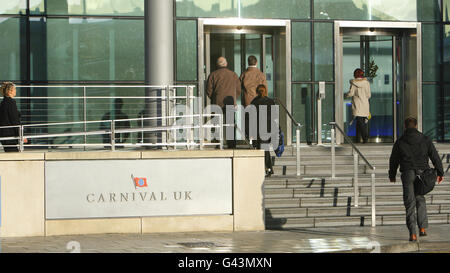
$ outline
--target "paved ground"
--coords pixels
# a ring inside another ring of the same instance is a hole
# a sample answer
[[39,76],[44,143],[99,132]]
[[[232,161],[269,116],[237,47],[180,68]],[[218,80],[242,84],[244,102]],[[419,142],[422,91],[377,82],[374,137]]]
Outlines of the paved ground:
[[419,243],[409,243],[406,226],[358,227],[324,228],[314,229],[295,229],[284,231],[243,232],[225,233],[181,233],[159,234],[113,234],[70,236],[36,237],[20,238],[0,238],[0,253],[66,253],[70,252],[93,253],[307,253],[340,252],[445,252],[450,253],[450,225],[431,225],[428,230],[429,236],[419,238]]

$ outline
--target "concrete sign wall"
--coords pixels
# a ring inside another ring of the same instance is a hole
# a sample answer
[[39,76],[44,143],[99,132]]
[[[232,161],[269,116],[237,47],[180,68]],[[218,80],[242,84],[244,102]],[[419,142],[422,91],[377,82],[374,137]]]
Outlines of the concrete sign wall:
[[45,162],[45,189],[46,219],[64,219],[128,217],[165,216],[198,215],[209,215],[232,214],[232,158],[209,158],[207,159],[160,159],[138,160],[116,160],[50,161]]

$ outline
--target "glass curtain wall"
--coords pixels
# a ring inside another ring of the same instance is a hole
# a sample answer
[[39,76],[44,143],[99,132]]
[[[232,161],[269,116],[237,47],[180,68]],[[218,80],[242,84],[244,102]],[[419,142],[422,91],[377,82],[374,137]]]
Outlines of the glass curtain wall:
[[[334,57],[333,24],[335,20],[418,21],[422,23],[423,45],[423,108],[425,128],[435,140],[450,141],[449,125],[450,75],[448,51],[450,37],[450,0],[398,0],[392,6],[392,1],[344,0],[173,0],[175,4],[176,84],[198,84],[197,65],[197,18],[212,17],[231,17],[269,19],[287,19],[291,21],[292,74],[292,108],[293,114],[306,120],[315,113],[304,113],[314,109],[313,104],[306,111],[302,101],[305,89],[308,97],[317,97],[317,86],[320,81],[326,81],[327,98],[322,103],[323,132],[302,135],[302,141],[316,142],[319,135],[325,143],[330,140],[325,133],[327,120],[333,120],[329,113],[334,113]],[[107,84],[144,83],[144,0],[131,0],[127,1],[105,0],[74,1],[70,0],[0,0],[0,36],[10,42],[0,44],[0,77],[0,81],[11,80],[26,84],[55,84],[64,83],[73,84],[90,83]],[[20,89],[18,96],[78,94],[72,90]],[[43,119],[50,110],[34,102],[22,103],[22,112],[41,111]],[[114,108],[112,101],[105,101],[103,107],[105,112]],[[317,125],[311,120],[305,126],[315,129]],[[61,120],[69,120],[66,114],[57,113]],[[138,90],[128,90],[126,94],[139,94]],[[69,109],[70,102],[57,107]],[[101,119],[101,114],[93,114],[92,119]],[[439,110],[436,114],[432,108],[436,103]],[[132,118],[135,114],[129,109],[125,109]],[[104,90],[90,91],[104,94]],[[78,106],[71,112],[79,113]],[[120,91],[111,91],[112,96]]]
[[[396,1],[394,6],[390,0],[371,1],[367,0],[291,0],[287,1],[259,0],[175,0],[177,25],[191,36],[196,35],[196,25],[188,21],[203,17],[216,17],[223,18],[228,17],[274,19],[291,19],[292,79],[292,112],[295,117],[305,123],[305,128],[301,135],[301,142],[317,142],[317,137],[322,137],[322,142],[330,142],[326,132],[329,131],[328,122],[334,120],[334,57],[333,24],[335,20],[411,21],[419,21],[424,25],[423,56],[424,85],[437,85],[441,99],[431,100],[432,94],[423,94],[424,116],[433,128],[441,128],[430,136],[437,140],[444,141],[444,117],[428,108],[435,103],[444,109],[443,99],[448,92],[444,87],[448,86],[449,80],[442,67],[446,65],[443,54],[444,41],[448,35],[442,31],[443,27],[442,21],[449,23],[449,0],[402,0]],[[316,106],[318,85],[320,81],[325,81],[327,95],[322,104],[322,133],[315,132],[317,126],[314,115],[318,114],[313,112]],[[187,71],[192,62],[177,62],[177,70]],[[177,76],[177,80],[195,83],[197,79],[194,70],[189,79]],[[196,46],[189,41],[181,47],[189,46],[192,54],[196,54]],[[191,25],[185,28],[181,24]],[[424,92],[431,89],[424,88]]]
[[[0,47],[0,81],[12,80],[19,84],[46,85],[90,85],[144,84],[144,0],[123,1],[107,0],[74,1],[68,0],[0,0],[0,33],[2,40]],[[21,112],[23,123],[39,123],[72,122],[87,120],[101,120],[107,117],[116,117],[120,111],[122,117],[137,118],[145,103],[127,96],[144,96],[144,90],[131,88],[80,88],[18,88],[17,102]],[[72,125],[36,128],[30,133],[42,133],[46,132],[59,133],[83,130],[100,129],[104,125],[98,123],[84,127]],[[42,140],[46,143],[62,143],[67,144],[84,142],[84,137],[64,138]],[[117,104],[113,98],[82,100],[84,96],[123,96],[123,106],[117,111]],[[127,142],[137,142],[137,136],[128,137]],[[53,97],[45,100],[32,97]],[[88,142],[100,140],[87,138]]]

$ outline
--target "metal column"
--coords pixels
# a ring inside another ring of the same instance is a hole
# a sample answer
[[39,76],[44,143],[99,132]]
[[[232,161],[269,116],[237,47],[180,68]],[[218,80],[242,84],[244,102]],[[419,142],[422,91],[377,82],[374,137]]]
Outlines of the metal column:
[[[174,61],[173,57],[174,53],[174,34],[173,1],[159,0],[145,0],[145,81],[146,85],[173,85],[174,73]],[[165,112],[165,103],[169,103],[168,101],[150,100],[146,100],[145,112],[147,117],[155,117],[170,114]],[[165,93],[160,89],[149,89],[145,91],[146,96],[154,96]],[[146,126],[157,126],[157,120],[146,121]],[[154,142],[158,141],[154,135],[150,139],[147,135],[145,142]]]

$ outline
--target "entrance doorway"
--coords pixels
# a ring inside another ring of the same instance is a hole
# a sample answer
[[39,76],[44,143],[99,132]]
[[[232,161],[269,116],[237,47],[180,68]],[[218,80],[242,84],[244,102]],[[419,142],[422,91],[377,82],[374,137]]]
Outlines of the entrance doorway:
[[[403,131],[403,119],[412,115],[418,119],[419,130],[422,125],[422,103],[421,76],[420,23],[352,22],[336,22],[335,30],[339,33],[335,35],[336,49],[336,82],[335,119],[339,126],[345,130],[346,134],[356,141],[356,122],[352,114],[351,98],[344,98],[344,94],[350,89],[349,79],[353,79],[353,71],[357,68],[362,68],[370,83],[371,88],[370,111],[371,115],[368,123],[369,137],[369,142],[378,143],[393,143],[400,137]],[[338,135],[337,139],[340,144],[344,138]]]
[[[228,62],[228,68],[232,70],[239,76],[245,71],[248,66],[247,60],[250,55],[257,57],[259,69],[266,75],[269,97],[278,98],[287,109],[291,112],[291,62],[290,43],[285,42],[290,40],[290,25],[288,20],[270,20],[236,19],[232,18],[216,19],[211,19],[199,19],[198,26],[199,54],[198,58],[199,66],[199,89],[204,99],[204,105],[208,105],[210,101],[205,92],[206,81],[210,73],[216,70],[216,61],[218,57],[222,56],[226,58]],[[288,145],[292,142],[291,123],[281,106],[280,109],[280,124],[282,129],[286,136],[286,142]],[[240,123],[240,119],[236,119],[237,125],[242,129],[244,128]],[[236,102],[242,105],[243,95]],[[242,138],[238,132],[237,134],[238,140]],[[241,115],[238,111],[237,116]]]
[[[247,58],[252,55],[256,57],[258,61],[258,67],[266,76],[268,87],[268,92],[270,97],[274,97],[274,67],[273,44],[274,40],[272,34],[244,34],[222,33],[209,33],[207,39],[209,39],[209,58],[208,63],[209,64],[208,74],[216,69],[215,64],[217,59],[222,56],[226,56],[228,63],[228,68],[235,72],[239,76],[245,71],[248,66],[247,62]],[[241,98],[238,98],[238,103],[241,104]],[[206,54],[204,58],[208,58]]]

